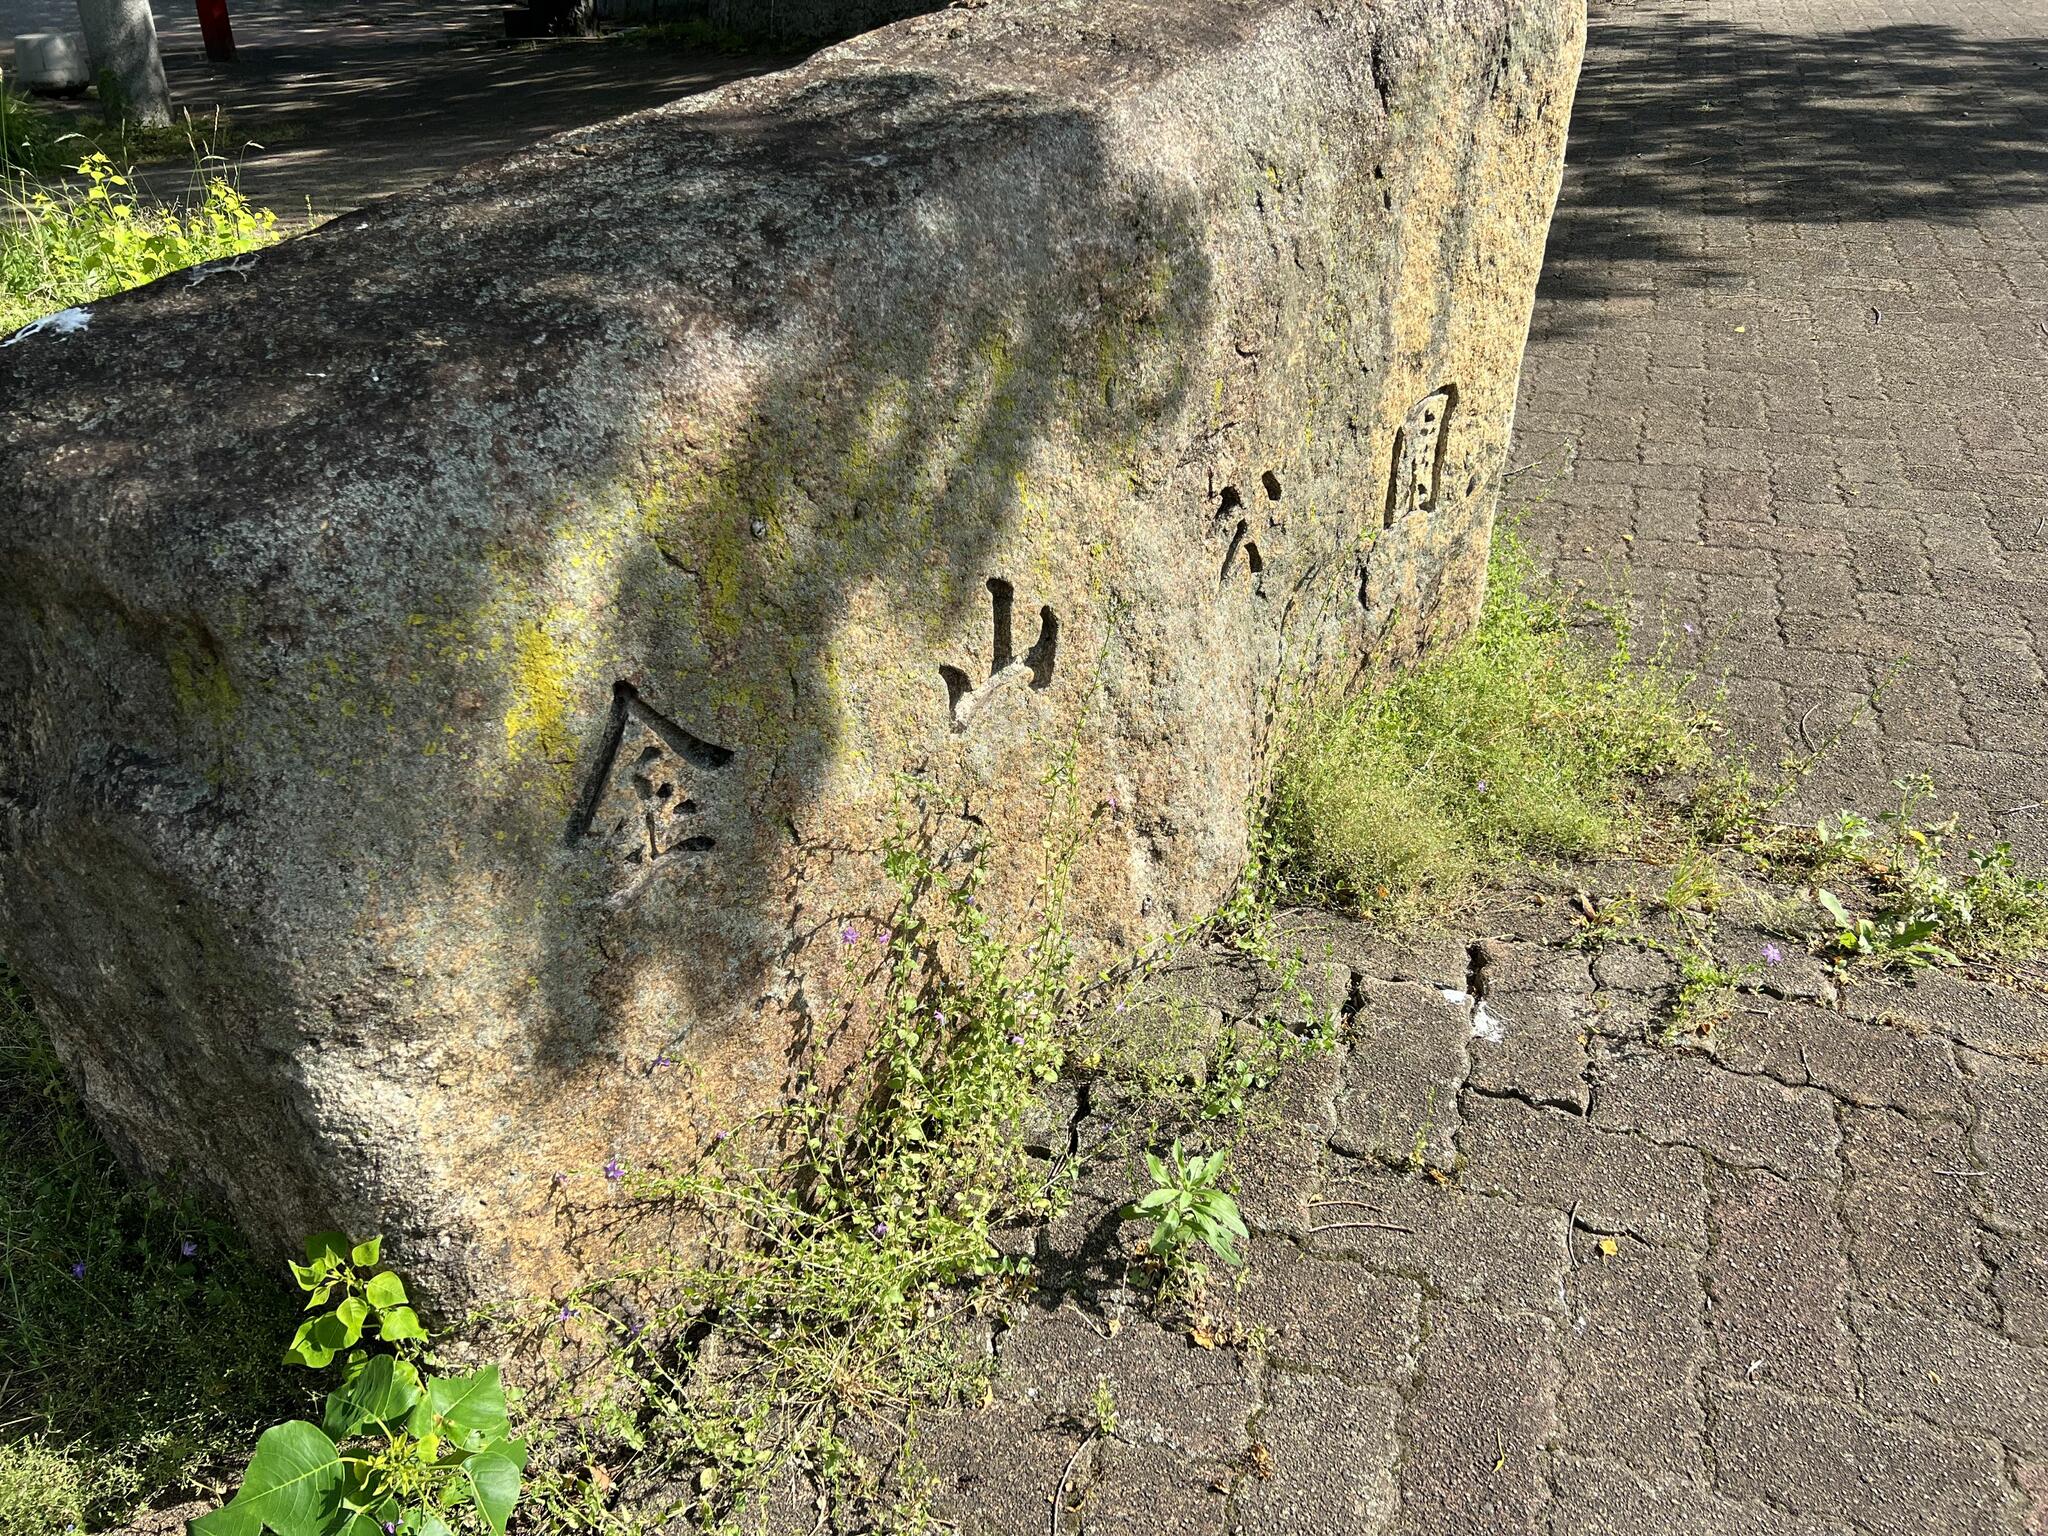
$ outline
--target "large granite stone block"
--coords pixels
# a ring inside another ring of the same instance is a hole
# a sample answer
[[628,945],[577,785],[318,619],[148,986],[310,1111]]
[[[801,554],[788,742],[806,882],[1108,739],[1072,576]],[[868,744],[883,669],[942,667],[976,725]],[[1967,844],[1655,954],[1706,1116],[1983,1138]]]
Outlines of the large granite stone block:
[[871,964],[890,901],[875,852],[914,771],[935,836],[991,846],[990,909],[1016,921],[1039,871],[1049,767],[1070,754],[1082,810],[1101,808],[1070,910],[1081,942],[1101,953],[1205,911],[1237,875],[1281,689],[1346,681],[1466,625],[1474,612],[1582,39],[1580,0],[998,0],[874,32],[792,69],[587,130],[353,215],[228,270],[175,276],[0,351],[0,942],[104,1123],[139,1161],[208,1178],[267,1243],[330,1225],[380,1231],[447,1298],[542,1282],[593,1258],[577,1208],[605,1160],[680,1159],[785,1092],[791,1071]]

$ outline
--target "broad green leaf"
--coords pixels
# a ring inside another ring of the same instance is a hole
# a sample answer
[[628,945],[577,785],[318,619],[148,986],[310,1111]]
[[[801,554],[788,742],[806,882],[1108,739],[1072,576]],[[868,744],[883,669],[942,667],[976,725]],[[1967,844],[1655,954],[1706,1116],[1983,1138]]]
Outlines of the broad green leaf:
[[476,1504],[496,1536],[504,1536],[507,1520],[519,1496],[521,1471],[519,1463],[506,1453],[506,1446],[501,1443],[493,1445],[463,1462],[461,1470]]
[[475,1449],[504,1437],[508,1428],[507,1410],[498,1367],[495,1363],[467,1376],[430,1378],[426,1384],[428,1414],[436,1429],[467,1449]]
[[379,1315],[379,1329],[381,1338],[389,1342],[409,1340],[426,1340],[428,1336],[414,1311],[408,1306],[399,1306],[383,1310]]
[[1821,889],[1816,892],[1818,901],[1834,920],[1846,928],[1854,928],[1854,923],[1850,915],[1839,900],[1831,891]]
[[261,1523],[257,1516],[232,1502],[189,1522],[187,1526],[187,1536],[261,1536]]
[[301,1324],[285,1354],[285,1362],[300,1364],[312,1369],[323,1369],[334,1358],[335,1350],[321,1341],[316,1332],[321,1324],[328,1321],[328,1316],[308,1320]]
[[306,1241],[306,1250],[309,1264],[323,1273],[345,1262],[350,1246],[349,1241],[345,1234],[331,1231],[310,1235]]
[[379,1263],[381,1255],[381,1234],[355,1245],[350,1251],[350,1261],[359,1268],[372,1269]]
[[344,1331],[343,1347],[352,1347],[360,1340],[364,1324],[371,1313],[368,1304],[360,1297],[351,1296],[344,1299],[336,1308],[334,1316]]
[[388,1355],[376,1355],[340,1390],[330,1395],[323,1427],[328,1434],[339,1438],[356,1433],[365,1424],[397,1425],[405,1420],[409,1411],[422,1396],[422,1385],[415,1366]]
[[343,1478],[343,1467],[333,1443],[318,1427],[300,1420],[273,1426],[260,1437],[243,1482],[230,1507],[238,1507],[281,1536],[322,1536],[335,1512],[335,1503]]
[[386,1271],[372,1277],[366,1286],[365,1295],[369,1304],[381,1310],[406,1304],[409,1298],[399,1277],[394,1272]]

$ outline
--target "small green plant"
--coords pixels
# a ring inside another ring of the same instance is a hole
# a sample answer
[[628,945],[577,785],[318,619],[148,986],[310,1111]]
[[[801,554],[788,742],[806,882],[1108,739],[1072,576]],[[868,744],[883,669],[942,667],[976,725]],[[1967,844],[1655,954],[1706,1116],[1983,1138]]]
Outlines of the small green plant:
[[88,1498],[85,1480],[77,1464],[57,1450],[39,1440],[0,1442],[0,1536],[45,1536],[84,1528]]
[[[379,1339],[410,1359],[424,1350],[428,1337],[411,1305],[400,1276],[381,1267],[381,1236],[352,1245],[339,1233],[322,1233],[307,1240],[308,1263],[289,1265],[296,1281],[309,1295],[307,1309],[317,1314],[302,1323],[286,1352],[285,1361],[312,1369],[324,1368],[345,1351],[357,1351],[367,1329],[374,1321]],[[349,1359],[352,1366],[363,1357],[358,1353]]]
[[1189,1157],[1176,1139],[1165,1160],[1148,1150],[1143,1157],[1155,1187],[1124,1208],[1125,1219],[1153,1221],[1155,1225],[1146,1250],[1166,1262],[1170,1269],[1185,1265],[1193,1243],[1200,1241],[1233,1269],[1243,1262],[1234,1245],[1249,1238],[1234,1197],[1216,1186],[1228,1154],[1222,1150]]
[[86,304],[204,262],[240,257],[282,238],[275,214],[252,207],[218,167],[213,167],[195,201],[184,207],[151,204],[139,197],[131,181],[103,152],[93,151],[78,162],[80,184],[58,183],[10,192],[0,218],[0,333],[9,332],[50,313]]
[[1675,914],[1711,913],[1726,899],[1727,891],[1721,870],[1710,852],[1695,845],[1684,847],[1672,867],[1660,902],[1666,910]]
[[1851,914],[1834,893],[1824,888],[1816,891],[1816,899],[1835,926],[1829,947],[1836,959],[1862,957],[1910,967],[1958,963],[1958,955],[1938,941],[1942,930],[1940,921],[1929,913],[1891,912],[1874,919]]
[[1697,937],[1691,945],[1675,956],[1679,970],[1679,985],[1666,1035],[1667,1042],[1683,1034],[1708,1036],[1729,1011],[1734,992],[1746,978],[1762,968],[1754,962],[1732,967],[1722,964]]
[[1091,1395],[1090,1404],[1091,1430],[1102,1438],[1115,1438],[1119,1421],[1119,1411],[1112,1386],[1106,1377],[1099,1376]]
[[[524,1443],[512,1438],[505,1396],[496,1364],[464,1375],[426,1374],[428,1339],[396,1274],[380,1268],[381,1238],[354,1243],[340,1233],[321,1233],[307,1240],[307,1264],[291,1266],[312,1313],[292,1342],[286,1358],[315,1370],[343,1360],[341,1384],[328,1394],[321,1424],[298,1420],[273,1426],[261,1435],[237,1493],[229,1503],[191,1523],[192,1536],[379,1536],[444,1536],[480,1525],[501,1536],[519,1497],[526,1456]],[[389,1352],[371,1350],[367,1331],[372,1325]]]
[[43,178],[60,173],[64,168],[63,135],[47,112],[29,99],[10,90],[0,80],[0,176]]

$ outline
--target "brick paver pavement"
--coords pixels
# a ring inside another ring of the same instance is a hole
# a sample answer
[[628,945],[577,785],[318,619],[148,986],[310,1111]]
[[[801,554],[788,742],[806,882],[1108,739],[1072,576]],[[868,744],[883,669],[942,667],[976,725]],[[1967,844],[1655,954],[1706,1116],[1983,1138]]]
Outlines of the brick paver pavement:
[[1800,802],[1810,814],[1874,796],[1899,774],[1931,773],[1965,818],[2048,864],[2048,329],[2048,4],[2026,0],[1692,0],[1612,5],[1596,0],[1561,200],[1534,320],[1518,417],[1520,484],[1549,498],[1527,522],[1539,547],[1565,576],[1603,583],[1617,573],[1682,642],[1726,631],[1715,664],[1729,671],[1731,721],[1766,762],[1822,739],[1902,654],[1911,658],[1868,726],[1852,730]]

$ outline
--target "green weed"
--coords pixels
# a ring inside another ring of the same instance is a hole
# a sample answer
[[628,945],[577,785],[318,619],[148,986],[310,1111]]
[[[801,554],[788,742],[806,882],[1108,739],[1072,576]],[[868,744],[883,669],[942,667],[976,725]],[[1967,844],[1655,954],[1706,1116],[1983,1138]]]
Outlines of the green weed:
[[1535,581],[1527,551],[1505,527],[1495,534],[1486,602],[1474,634],[1352,700],[1303,710],[1291,729],[1275,777],[1271,819],[1283,878],[1293,898],[1400,917],[1458,905],[1497,863],[1539,855],[1583,854],[1610,847],[1640,820],[1633,793],[1641,781],[1704,762],[1708,719],[1684,700],[1689,679],[1630,656],[1628,628],[1616,615],[1605,615],[1615,644],[1604,656],[1572,636],[1571,620],[1585,615]]
[[1234,1245],[1249,1238],[1234,1198],[1217,1185],[1228,1153],[1223,1150],[1188,1157],[1177,1139],[1164,1160],[1148,1150],[1143,1157],[1154,1187],[1124,1208],[1124,1218],[1155,1223],[1146,1249],[1174,1272],[1189,1266],[1193,1244],[1200,1241],[1234,1269],[1243,1262]]
[[65,135],[45,109],[0,84],[0,176],[42,178],[57,175],[66,169]]
[[[147,1500],[205,1491],[258,1424],[297,1408],[304,1399],[278,1365],[275,1341],[291,1331],[289,1298],[249,1256],[232,1227],[192,1199],[157,1186],[131,1184],[84,1113],[18,985],[0,968],[0,1469],[0,1532],[41,1489],[67,1488],[92,1523],[116,1522]],[[71,1470],[62,1476],[13,1475],[54,1455]]]
[[153,205],[138,196],[131,180],[102,153],[92,152],[78,163],[80,181],[10,187],[0,217],[0,332],[9,332],[52,312],[86,304],[197,264],[245,255],[283,237],[274,213],[253,208],[218,167],[210,168],[197,198],[187,206]]

